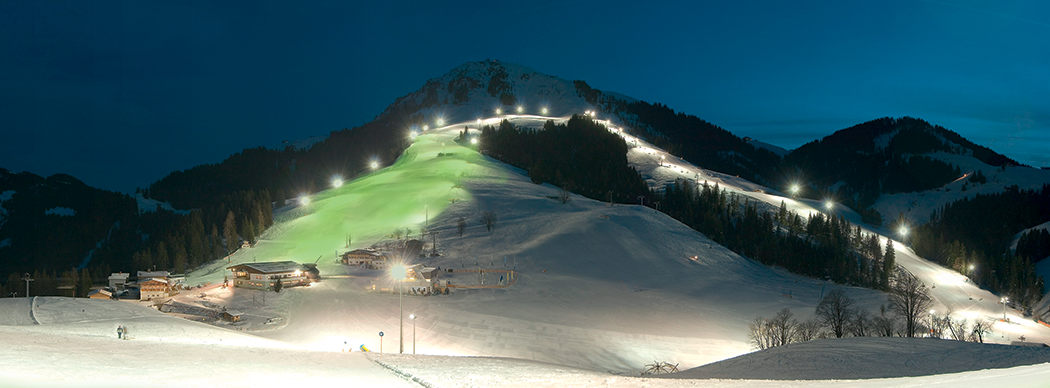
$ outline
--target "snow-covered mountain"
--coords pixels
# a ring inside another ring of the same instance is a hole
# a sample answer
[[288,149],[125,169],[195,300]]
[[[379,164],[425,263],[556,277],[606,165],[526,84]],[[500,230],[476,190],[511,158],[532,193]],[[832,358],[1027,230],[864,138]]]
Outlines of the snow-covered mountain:
[[530,115],[558,117],[595,109],[581,97],[571,81],[540,73],[526,66],[494,60],[480,62],[468,62],[453,69],[441,77],[428,80],[422,88],[396,100],[376,120],[397,116],[411,125],[443,126],[441,123],[466,122],[503,115]]
[[[57,356],[72,348],[80,361],[101,353],[119,353],[118,361],[145,370],[150,377],[176,376],[189,383],[214,383],[226,378],[263,383],[293,372],[306,383],[329,384],[359,378],[378,386],[403,378],[428,386],[507,385],[527,386],[730,386],[852,386],[949,385],[964,381],[1005,378],[1019,385],[1038,386],[1050,372],[1046,364],[1020,368],[1021,363],[990,365],[1011,369],[975,371],[990,366],[978,357],[953,359],[956,369],[936,369],[938,361],[919,356],[905,367],[948,375],[890,379],[927,373],[879,374],[885,378],[851,382],[796,382],[638,379],[633,377],[649,363],[665,361],[686,369],[750,353],[747,325],[758,316],[768,317],[787,307],[800,320],[811,319],[822,294],[841,289],[870,314],[877,314],[887,297],[882,292],[798,276],[740,256],[685,225],[647,206],[606,203],[574,195],[561,204],[558,187],[534,184],[523,170],[506,165],[453,141],[465,126],[492,125],[505,119],[525,128],[540,128],[545,121],[565,122],[569,115],[592,112],[630,145],[627,160],[653,188],[678,179],[708,182],[771,210],[782,204],[803,217],[826,211],[818,200],[792,198],[769,182],[771,167],[757,168],[755,162],[776,157],[715,126],[698,124],[681,131],[713,136],[705,146],[729,145],[736,148],[694,149],[694,155],[715,155],[695,162],[660,147],[691,139],[671,130],[667,107],[646,104],[511,64],[488,61],[464,64],[391,105],[376,121],[401,140],[408,128],[428,126],[427,133],[414,138],[398,159],[337,186],[305,193],[311,200],[275,209],[274,222],[255,245],[187,274],[186,285],[219,284],[230,275],[226,267],[244,263],[288,260],[317,263],[324,280],[311,286],[276,292],[204,287],[176,297],[182,303],[246,312],[241,323],[211,327],[150,313],[140,306],[117,306],[57,298],[25,299],[0,303],[0,349],[20,349],[0,353],[0,376],[25,385],[44,384],[54,377],[33,366],[32,362],[57,368]],[[970,320],[995,321],[988,341],[1006,344],[1023,336],[1029,341],[1050,343],[1050,329],[996,302],[999,297],[968,282],[963,275],[925,260],[900,243],[895,245],[898,263],[930,286],[934,310]],[[492,287],[458,288],[451,295],[402,297],[368,291],[373,281],[386,281],[389,273],[346,266],[337,261],[340,253],[389,241],[391,232],[404,227],[415,236],[425,228],[441,256],[411,259],[413,263],[442,268],[442,279],[460,285],[486,284]],[[76,361],[58,379],[67,382],[97,367],[99,379],[111,380],[125,369]],[[817,361],[828,348],[814,342],[800,352],[766,353],[766,360],[783,357]],[[316,161],[335,147],[327,142],[350,134],[336,134],[295,156]],[[402,337],[404,353],[416,350],[427,357],[374,355],[342,354],[350,348],[395,353]],[[881,341],[868,347],[874,360],[895,358],[896,344]],[[185,373],[186,369],[219,361],[238,371],[234,373]],[[109,338],[118,324],[130,325],[137,335],[131,345]],[[151,351],[173,355],[173,365],[153,366],[132,356],[149,357]],[[836,212],[870,232],[880,231],[848,208]],[[865,367],[844,354],[834,362],[850,373]],[[477,220],[489,210],[499,217],[491,232]],[[730,166],[767,180],[750,180],[718,166]],[[513,282],[468,269],[490,269],[504,277],[514,272]],[[986,353],[1009,359],[1012,347]],[[823,378],[854,378],[826,369]],[[984,352],[951,344],[941,350]],[[277,169],[272,160],[261,157],[268,169]]]
[[1012,186],[1022,190],[1037,190],[1050,182],[1050,171],[1020,165],[1008,157],[971,142],[954,132],[918,119],[906,118],[882,118],[841,130],[795,149],[785,157],[785,164],[796,171],[802,184],[811,185],[815,191],[830,194],[839,201],[851,201],[858,206],[875,209],[884,221],[889,222],[902,214],[914,223],[925,223],[934,211],[951,202],[981,194],[999,193]]

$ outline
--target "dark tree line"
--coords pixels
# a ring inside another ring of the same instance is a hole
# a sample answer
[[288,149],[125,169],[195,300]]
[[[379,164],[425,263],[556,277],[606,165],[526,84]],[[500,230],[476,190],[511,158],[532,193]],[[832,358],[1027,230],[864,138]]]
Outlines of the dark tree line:
[[499,127],[485,126],[480,133],[480,150],[509,164],[526,170],[534,183],[547,182],[593,199],[606,201],[610,199],[619,202],[629,202],[640,196],[650,196],[646,183],[636,171],[627,164],[627,146],[623,139],[611,132],[604,126],[588,118],[574,115],[566,124],[556,124],[552,121],[546,122],[542,130],[533,130],[515,127],[508,121],[502,121]]
[[1045,258],[1050,236],[1037,231],[1022,236],[1024,244],[1019,243],[1016,252],[1010,247],[1015,233],[1050,220],[1050,185],[1045,185],[1039,190],[1020,190],[1015,186],[1007,188],[1004,192],[990,195],[980,195],[950,203],[934,213],[929,222],[915,229],[912,245],[916,252],[924,257],[969,275],[978,284],[995,292],[1008,295],[1013,301],[1027,307],[1041,298],[1043,280],[1036,276],[1034,262]]
[[660,198],[661,211],[699,231],[718,243],[739,254],[773,266],[779,266],[798,274],[819,278],[827,277],[836,282],[888,290],[891,277],[896,268],[894,249],[891,241],[883,248],[877,235],[863,233],[840,216],[828,216],[817,214],[804,219],[796,213],[789,212],[784,203],[776,212],[759,209],[760,204],[721,189],[717,184],[713,186],[705,184],[698,186],[687,180],[680,180],[668,186]]
[[[102,282],[112,270],[129,272],[154,268],[182,272],[226,255],[239,247],[239,240],[254,241],[272,222],[272,208],[283,205],[285,200],[329,186],[334,174],[349,180],[367,169],[372,158],[384,164],[394,161],[410,143],[402,126],[422,120],[418,115],[406,116],[396,112],[387,112],[380,119],[356,128],[332,132],[327,139],[307,149],[288,147],[281,151],[259,148],[247,149],[220,162],[175,172],[139,191],[146,197],[170,203],[177,209],[193,209],[189,214],[177,214],[161,209],[140,213],[135,199],[127,195],[92,188],[69,176],[59,174],[45,179],[28,173],[15,174],[0,169],[0,192],[13,191],[17,193],[3,203],[0,241],[7,241],[0,249],[0,273],[19,278],[26,272],[39,275],[42,280],[31,287],[40,287],[42,294],[68,295],[48,286],[48,279],[64,278],[61,273],[88,270],[92,278]],[[75,209],[74,216],[48,215],[45,211],[56,206]],[[17,284],[7,280],[3,290],[18,290]]]
[[643,101],[628,102],[611,96],[607,96],[582,81],[574,81],[578,94],[592,105],[602,107],[605,112],[618,112],[620,118],[630,130],[631,134],[695,164],[713,170],[743,177],[751,181],[768,184],[778,175],[781,160],[779,156],[765,149],[756,148],[739,137],[722,128],[695,116],[676,111],[660,103],[653,104]]
[[368,165],[374,158],[382,164],[392,163],[410,145],[406,130],[394,126],[392,117],[369,123],[357,128],[331,132],[327,139],[306,149],[299,149],[289,146],[280,151],[263,148],[247,149],[226,159],[222,163],[201,165],[184,171],[177,171],[152,184],[145,191],[149,197],[171,203],[174,207],[182,209],[197,209],[215,205],[230,193],[245,190],[258,191],[267,190],[274,201],[281,205],[285,199],[298,197],[302,193],[310,193],[329,186],[333,176],[339,175],[346,179],[352,179],[360,174],[370,172]]

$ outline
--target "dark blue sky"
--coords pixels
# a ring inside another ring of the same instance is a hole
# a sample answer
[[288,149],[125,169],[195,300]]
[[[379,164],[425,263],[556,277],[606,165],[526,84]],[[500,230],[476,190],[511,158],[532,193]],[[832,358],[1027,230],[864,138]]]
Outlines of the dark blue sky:
[[96,187],[130,192],[177,170],[219,161],[247,147],[268,146],[366,123],[392,102],[464,62],[491,59],[519,63],[564,79],[583,79],[596,88],[664,104],[722,126],[734,133],[791,148],[851,125],[885,116],[914,116],[942,126],[1029,165],[1050,165],[1050,1],[709,2],[666,3],[585,1],[515,2],[336,2],[310,5],[257,2],[41,2],[0,2],[0,167],[40,174],[69,173]]

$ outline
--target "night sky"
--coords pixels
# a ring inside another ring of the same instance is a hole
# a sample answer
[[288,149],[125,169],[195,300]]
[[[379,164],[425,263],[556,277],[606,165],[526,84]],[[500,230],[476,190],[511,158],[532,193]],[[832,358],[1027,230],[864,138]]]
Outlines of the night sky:
[[255,2],[0,2],[0,167],[44,175],[66,172],[96,187],[129,193],[176,170],[219,161],[245,148],[278,144],[369,122],[393,101],[465,62],[493,59],[526,65],[546,74],[586,81],[593,87],[663,104],[712,122],[740,136],[749,136],[790,149],[858,123],[885,116],[923,118],[1034,167],[1050,165],[1050,1],[828,1],[824,2],[742,1],[661,3],[588,1],[536,2],[344,2],[316,5]]

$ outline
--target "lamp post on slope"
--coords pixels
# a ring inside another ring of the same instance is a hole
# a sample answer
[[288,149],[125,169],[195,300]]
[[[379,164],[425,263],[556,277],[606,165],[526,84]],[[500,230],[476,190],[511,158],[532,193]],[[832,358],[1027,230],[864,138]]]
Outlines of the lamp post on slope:
[[403,353],[403,315],[402,292],[402,284],[407,275],[407,271],[404,265],[399,264],[392,267],[391,272],[392,277],[398,282],[399,308],[399,353]]

